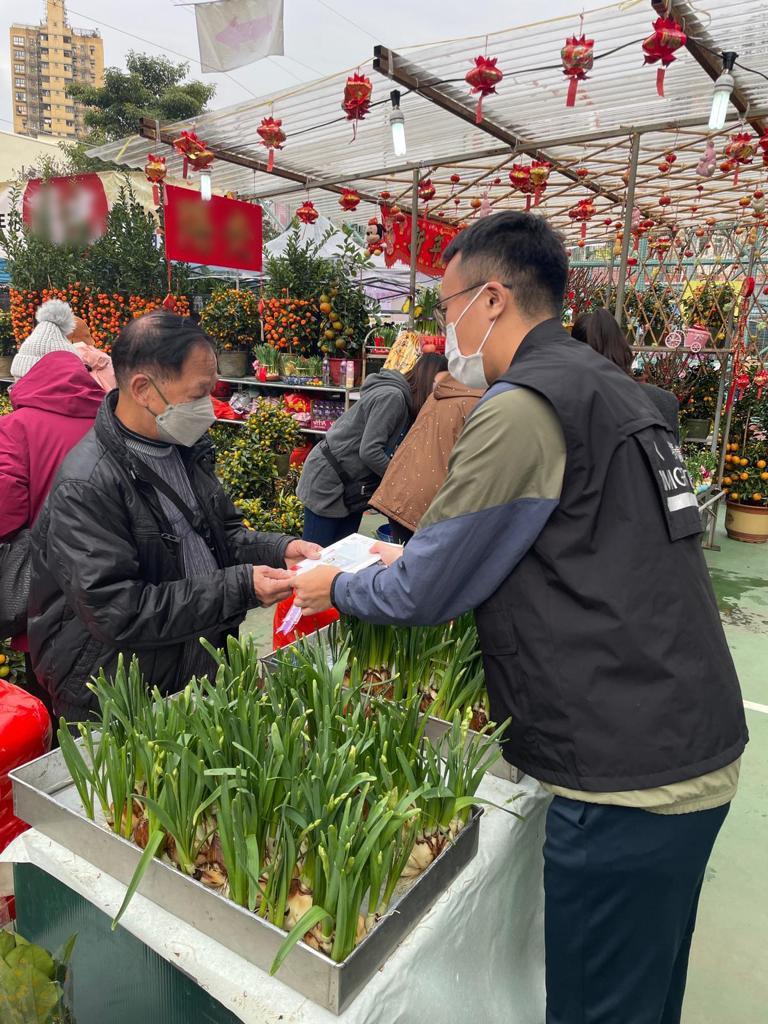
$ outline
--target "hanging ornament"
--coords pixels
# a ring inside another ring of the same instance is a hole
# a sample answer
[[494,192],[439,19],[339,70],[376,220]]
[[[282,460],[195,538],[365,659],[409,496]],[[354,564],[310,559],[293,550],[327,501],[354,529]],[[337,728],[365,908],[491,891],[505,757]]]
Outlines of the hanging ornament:
[[677,159],[677,155],[672,151],[665,153],[665,160],[670,164],[674,164]]
[[522,164],[514,163],[509,173],[510,183],[514,189],[521,192],[526,195],[526,210],[530,209],[531,201],[531,197],[535,192],[535,186],[531,179],[531,166]]
[[347,77],[341,106],[345,113],[348,120],[353,121],[353,141],[356,137],[357,123],[365,118],[370,109],[370,102],[373,88],[371,80],[367,76],[356,73]]
[[732,162],[729,160],[724,160],[719,164],[719,168],[722,173],[727,174],[731,172],[734,168]]
[[663,207],[668,207],[671,203],[671,197],[665,194],[662,194],[659,199],[659,205]]
[[662,174],[666,174],[671,170],[671,165],[667,161],[663,161],[657,165],[659,170]]
[[750,387],[751,381],[748,374],[744,371],[742,371],[736,375],[734,382],[734,388],[733,397],[736,401],[740,400]]
[[734,186],[738,185],[739,168],[752,163],[756,148],[754,139],[748,131],[734,134],[725,149],[724,153],[734,170]]
[[483,198],[480,205],[478,217],[483,218],[489,216],[492,212],[492,205],[489,196],[486,194]]
[[686,36],[673,19],[667,18],[658,18],[653,25],[653,33],[642,42],[642,48],[644,55],[644,64],[653,64],[659,61],[662,65],[657,69],[656,86],[658,95],[664,98],[664,82],[666,69],[676,58],[674,52],[686,43]]
[[698,227],[700,228],[695,229],[695,236],[701,238],[705,236],[706,232],[704,228]]
[[391,197],[391,193],[385,190],[380,192],[379,195],[382,201],[387,202]]
[[474,59],[474,66],[466,73],[465,80],[470,86],[470,93],[479,95],[475,113],[477,125],[483,122],[482,104],[485,97],[496,93],[496,87],[502,80],[504,76],[502,70],[496,66],[498,58],[490,58],[479,56]]
[[418,185],[418,194],[420,199],[425,202],[429,202],[436,194],[436,189],[430,178],[425,178],[420,181]]
[[361,201],[361,197],[354,189],[344,188],[342,194],[339,199],[339,206],[345,211],[354,211],[358,206]]
[[571,107],[575,106],[576,96],[579,82],[588,78],[588,72],[592,70],[594,58],[593,54],[594,40],[586,38],[584,34],[568,37],[561,51],[561,59],[563,66],[563,73],[569,81],[566,99],[566,106]]
[[183,178],[187,179],[189,166],[194,170],[199,171],[208,167],[214,158],[213,152],[208,149],[206,144],[192,131],[184,131],[172,142],[173,147],[183,158]]
[[573,208],[568,211],[569,218],[574,222],[580,222],[581,226],[581,239],[583,242],[586,238],[587,222],[596,212],[592,198],[581,199]]
[[575,173],[579,179],[584,179],[589,176],[590,172],[588,168],[584,167],[579,167],[575,169]]
[[612,218],[607,216],[604,220],[604,225],[610,227],[612,224]]
[[763,390],[768,384],[768,371],[762,369],[755,374],[753,382],[757,389],[757,399],[761,401]]
[[160,191],[158,186],[163,182],[166,176],[167,172],[166,160],[164,156],[149,153],[147,157],[147,161],[144,168],[144,172],[147,179],[152,185],[153,205],[157,208],[160,204]]
[[319,213],[312,202],[309,200],[305,200],[298,208],[296,212],[296,216],[302,223],[309,224],[314,224],[317,220],[319,216]]
[[693,250],[688,249],[684,251],[684,256],[687,258],[691,258],[695,255],[694,254]]
[[502,178],[497,176],[497,177],[493,179],[493,185],[497,186],[501,184]]
[[268,149],[268,153],[267,172],[271,172],[274,165],[274,150],[283,148],[283,144],[286,140],[286,136],[282,128],[282,120],[270,117],[264,117],[257,128],[257,133],[260,137],[264,146]]
[[455,191],[457,185],[460,183],[461,179],[460,175],[457,173],[455,173],[450,175],[451,191],[451,195],[453,195]]
[[538,206],[541,197],[547,187],[547,183],[553,166],[547,161],[533,160],[529,168],[529,179],[533,187],[534,201],[534,206]]
[[[703,177],[711,177],[714,173],[717,160],[716,148],[713,140],[709,139],[706,144],[705,150],[696,167],[696,174]],[[696,186],[701,190],[703,186]]]
[[474,210],[479,210],[482,203],[481,199],[477,197],[473,197],[470,201],[470,207]]
[[738,205],[743,209],[749,206],[752,202],[751,197],[746,195],[740,197],[738,201]]

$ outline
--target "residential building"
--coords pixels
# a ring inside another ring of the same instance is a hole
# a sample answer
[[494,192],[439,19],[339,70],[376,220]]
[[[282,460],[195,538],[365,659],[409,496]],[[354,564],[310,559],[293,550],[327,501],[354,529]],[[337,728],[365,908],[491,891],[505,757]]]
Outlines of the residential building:
[[99,86],[103,84],[104,69],[103,42],[96,30],[72,29],[68,23],[64,0],[46,0],[46,21],[36,26],[13,24],[10,29],[10,62],[14,130],[17,134],[75,139],[86,134],[83,108],[65,93],[67,81],[80,81]]

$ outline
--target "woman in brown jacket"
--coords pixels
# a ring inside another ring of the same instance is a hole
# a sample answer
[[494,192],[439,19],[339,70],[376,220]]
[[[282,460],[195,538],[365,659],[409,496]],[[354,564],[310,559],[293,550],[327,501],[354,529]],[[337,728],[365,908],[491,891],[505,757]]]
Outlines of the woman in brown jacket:
[[447,475],[449,457],[470,413],[484,392],[470,389],[459,383],[447,373],[441,373],[436,379],[433,392],[424,404],[414,424],[395,453],[379,487],[372,497],[370,505],[388,517],[392,528],[393,540],[403,544],[411,537]]

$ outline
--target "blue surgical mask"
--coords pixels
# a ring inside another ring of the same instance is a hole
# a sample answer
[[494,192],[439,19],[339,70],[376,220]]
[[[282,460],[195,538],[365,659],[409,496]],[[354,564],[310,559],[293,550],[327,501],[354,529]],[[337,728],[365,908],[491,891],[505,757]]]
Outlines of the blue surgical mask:
[[485,374],[482,351],[495,324],[495,319],[490,325],[477,351],[470,355],[465,355],[461,352],[458,342],[456,327],[471,306],[486,288],[488,284],[484,284],[466,306],[455,322],[451,322],[446,325],[446,343],[445,352],[448,363],[448,370],[452,377],[469,388],[480,390],[488,389],[489,383]]

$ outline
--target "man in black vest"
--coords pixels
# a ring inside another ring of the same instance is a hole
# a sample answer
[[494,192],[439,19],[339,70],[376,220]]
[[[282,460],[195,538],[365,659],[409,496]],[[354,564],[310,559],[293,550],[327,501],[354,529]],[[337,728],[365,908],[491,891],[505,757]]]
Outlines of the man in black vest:
[[470,387],[488,387],[454,449],[447,479],[401,558],[382,550],[389,567],[375,566],[354,576],[320,568],[296,580],[297,602],[310,612],[332,603],[341,611],[373,622],[422,624],[445,621],[473,608],[476,612],[493,719],[511,721],[503,747],[506,757],[555,794],[548,812],[544,870],[548,1024],[676,1024],[680,1019],[690,945],[705,866],[737,785],[740,756],[747,739],[742,699],[700,545],[701,528],[696,500],[669,427],[637,382],[586,346],[571,340],[559,323],[568,269],[563,242],[543,219],[522,213],[503,213],[478,221],[449,246],[440,306],[446,323],[446,347],[451,375]]

